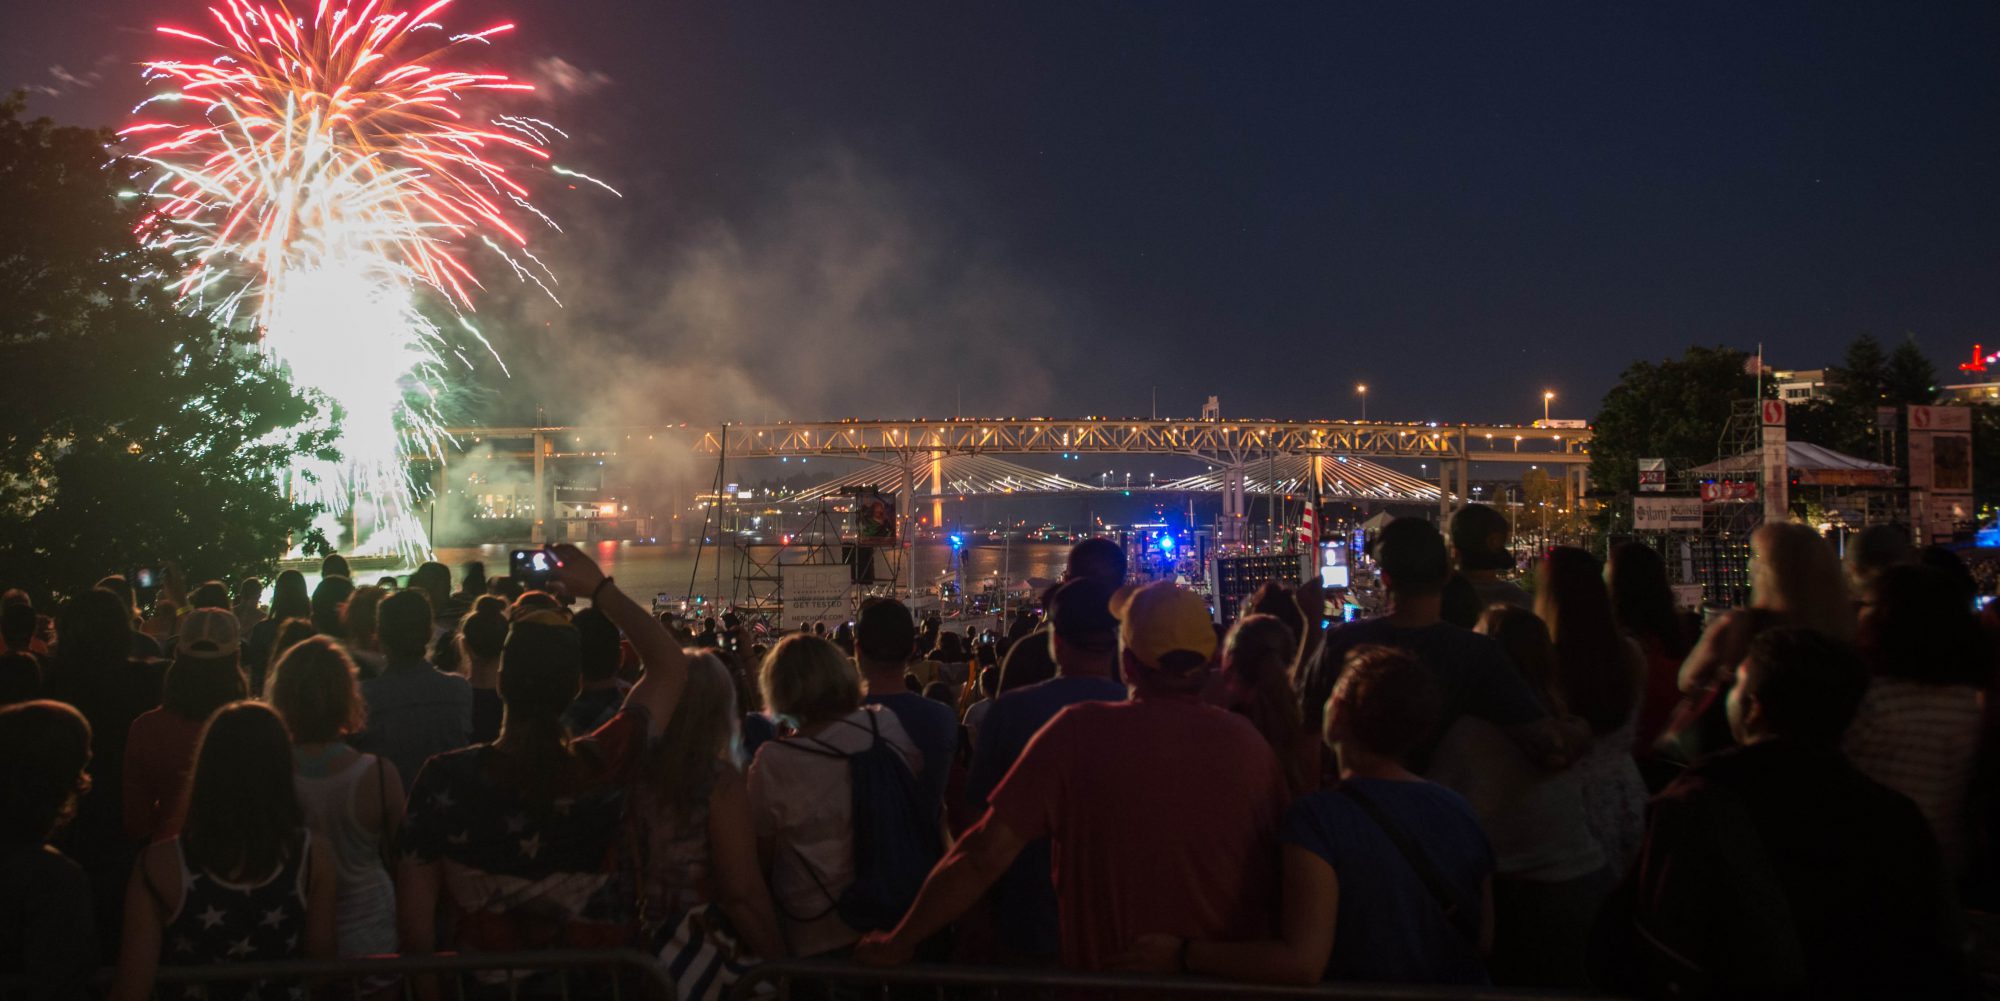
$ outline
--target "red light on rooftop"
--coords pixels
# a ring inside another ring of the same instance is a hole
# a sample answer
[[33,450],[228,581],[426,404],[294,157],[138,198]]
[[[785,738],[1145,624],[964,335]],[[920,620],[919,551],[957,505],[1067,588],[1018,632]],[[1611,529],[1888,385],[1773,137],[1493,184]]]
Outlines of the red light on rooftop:
[[1983,345],[1975,344],[1970,361],[1959,363],[1958,368],[1961,372],[1974,373],[1987,373],[1989,363],[2000,361],[2000,353],[1990,355],[1983,353]]

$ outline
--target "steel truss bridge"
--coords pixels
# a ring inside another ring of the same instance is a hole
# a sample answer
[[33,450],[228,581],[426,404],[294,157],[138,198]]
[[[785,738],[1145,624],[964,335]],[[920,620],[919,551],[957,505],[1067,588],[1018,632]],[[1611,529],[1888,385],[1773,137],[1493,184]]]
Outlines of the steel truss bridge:
[[[899,496],[904,516],[925,487],[934,501],[950,496],[1130,490],[1128,484],[1094,486],[996,458],[1003,455],[1169,455],[1198,459],[1215,468],[1208,473],[1148,486],[1152,490],[1221,492],[1225,528],[1242,523],[1250,493],[1306,490],[1316,478],[1326,498],[1438,504],[1445,514],[1462,502],[1472,462],[1535,465],[1561,472],[1571,505],[1585,490],[1591,433],[1587,428],[1388,422],[1189,419],[1028,418],[954,420],[858,420],[637,427],[473,427],[448,429],[462,449],[492,441],[525,443],[525,451],[494,451],[492,455],[534,460],[536,498],[547,501],[545,463],[556,460],[673,454],[732,459],[836,457],[871,461],[877,468],[845,476],[807,492],[818,496],[867,481]],[[1378,459],[1434,461],[1439,475],[1436,484],[1383,467]]]

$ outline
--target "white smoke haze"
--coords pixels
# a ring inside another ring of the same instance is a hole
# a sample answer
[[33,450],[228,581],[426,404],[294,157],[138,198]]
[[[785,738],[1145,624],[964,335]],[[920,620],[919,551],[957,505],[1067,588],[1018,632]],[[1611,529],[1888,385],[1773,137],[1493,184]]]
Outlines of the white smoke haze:
[[[1071,358],[1088,323],[1077,298],[1004,262],[994,239],[953,215],[946,200],[904,184],[850,150],[833,148],[782,179],[740,219],[697,214],[666,232],[647,231],[627,204],[599,192],[552,209],[566,231],[543,239],[537,250],[558,278],[559,309],[534,286],[491,277],[477,319],[514,375],[490,372],[480,380],[513,408],[507,424],[540,418],[558,426],[631,427],[753,421],[952,416],[961,399],[965,416],[1035,415],[1052,406],[1052,375]],[[633,492],[684,499],[709,486],[714,461],[679,451],[633,449],[616,461],[615,478]],[[674,197],[626,182],[626,200]]]
[[[1084,324],[1080,307],[1061,292],[1000,262],[981,239],[850,152],[834,149],[782,183],[745,220],[705,218],[665,234],[634,232],[613,222],[623,211],[614,199],[598,199],[602,220],[569,219],[544,256],[560,279],[562,310],[516,295],[512,313],[485,307],[484,323],[504,330],[502,351],[518,382],[533,385],[551,420],[609,426],[856,417],[951,416],[961,390],[966,414],[1036,413],[1051,402],[1051,373],[1063,364]],[[654,195],[627,189],[627,199]]]
[[583,69],[560,57],[548,56],[534,61],[529,79],[536,81],[540,89],[536,93],[548,101],[584,96],[600,90],[612,82],[612,78],[600,71]]

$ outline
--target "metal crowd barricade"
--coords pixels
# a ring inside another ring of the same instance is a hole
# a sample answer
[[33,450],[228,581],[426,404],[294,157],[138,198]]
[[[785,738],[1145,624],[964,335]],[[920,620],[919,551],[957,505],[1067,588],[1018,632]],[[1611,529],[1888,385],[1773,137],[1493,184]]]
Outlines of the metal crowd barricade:
[[[733,988],[731,1001],[788,1001],[793,983],[854,985],[858,990],[901,999],[918,997],[967,1001],[1026,998],[1118,997],[1137,994],[1151,997],[1200,998],[1309,999],[1316,1001],[1448,1001],[1615,1001],[1607,996],[1554,991],[1530,991],[1495,988],[1332,983],[1303,986],[1256,984],[1205,977],[1082,972],[1051,968],[993,967],[919,964],[887,969],[865,967],[847,961],[789,960],[762,964],[750,970]],[[841,996],[859,993],[849,988]]]
[[[603,1001],[677,1001],[675,989],[654,958],[638,951],[568,949],[510,953],[448,953],[425,956],[390,956],[326,960],[285,960],[158,968],[152,997],[161,1001],[207,997],[236,998],[253,984],[304,984],[313,998],[347,1001]],[[34,1001],[96,997],[114,973],[103,969],[86,984],[55,984],[18,977],[0,978],[0,1001]],[[261,997],[284,997],[283,990],[264,990]]]

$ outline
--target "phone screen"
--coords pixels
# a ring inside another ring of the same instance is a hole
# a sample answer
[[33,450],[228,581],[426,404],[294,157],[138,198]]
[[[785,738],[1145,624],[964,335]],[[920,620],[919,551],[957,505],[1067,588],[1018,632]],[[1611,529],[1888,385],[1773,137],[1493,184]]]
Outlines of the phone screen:
[[158,572],[152,568],[137,568],[134,574],[133,586],[139,589],[149,590],[158,587]]
[[546,550],[536,549],[532,550],[513,550],[510,555],[510,571],[512,576],[526,584],[535,585],[546,583],[553,578],[556,567],[553,555]]

